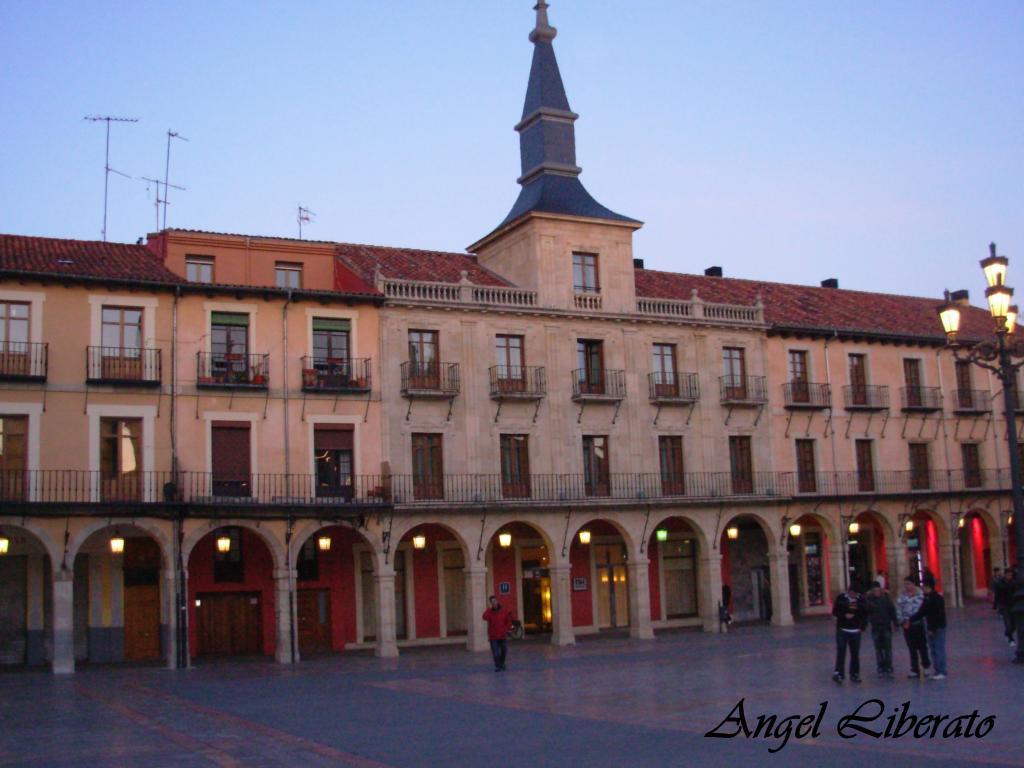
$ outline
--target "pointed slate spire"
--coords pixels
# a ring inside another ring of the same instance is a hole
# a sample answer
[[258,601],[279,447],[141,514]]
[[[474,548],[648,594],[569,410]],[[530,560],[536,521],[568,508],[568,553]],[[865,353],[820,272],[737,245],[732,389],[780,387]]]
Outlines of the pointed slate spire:
[[533,211],[624,221],[635,221],[611,211],[597,203],[584,188],[578,178],[582,169],[576,164],[574,126],[578,115],[571,111],[559,70],[552,43],[558,32],[548,21],[548,3],[544,0],[537,0],[536,11],[536,25],[528,37],[535,47],[521,121],[514,128],[520,135],[521,166],[522,174],[517,181],[523,188],[514,206],[499,228]]

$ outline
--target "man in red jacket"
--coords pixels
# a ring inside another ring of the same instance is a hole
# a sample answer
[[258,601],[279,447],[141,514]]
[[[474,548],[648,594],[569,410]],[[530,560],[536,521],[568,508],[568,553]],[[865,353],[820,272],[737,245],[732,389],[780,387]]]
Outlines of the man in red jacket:
[[490,644],[496,672],[505,670],[505,663],[507,652],[507,636],[512,624],[512,619],[510,614],[499,602],[493,594],[489,599],[490,605],[481,618],[488,623],[488,637]]

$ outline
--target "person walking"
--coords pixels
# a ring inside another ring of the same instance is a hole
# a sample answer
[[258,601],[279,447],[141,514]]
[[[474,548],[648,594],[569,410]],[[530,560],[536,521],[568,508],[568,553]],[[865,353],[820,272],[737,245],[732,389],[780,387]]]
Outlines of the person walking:
[[866,599],[868,616],[875,650],[877,673],[879,677],[893,678],[892,652],[892,637],[894,628],[898,627],[896,608],[889,594],[878,581],[874,581]]
[[488,635],[496,672],[506,670],[507,642],[508,633],[512,626],[512,619],[510,614],[498,600],[493,594],[489,599],[490,604],[481,618],[488,623]]
[[936,590],[936,583],[934,578],[926,578],[923,582],[924,597],[921,605],[915,613],[908,619],[908,623],[923,620],[927,634],[928,646],[931,652],[934,669],[934,673],[929,678],[933,680],[944,680],[947,676],[945,644],[946,621],[945,604],[943,596]]
[[1003,622],[1004,635],[1011,648],[1014,644],[1014,620],[1012,610],[1012,604],[1015,587],[1012,570],[1008,568],[1005,573],[995,578],[992,585],[993,595],[993,606],[1000,616]]
[[927,671],[930,667],[924,624],[921,620],[911,621],[911,617],[917,612],[923,602],[923,596],[914,576],[910,575],[904,579],[904,589],[898,598],[896,607],[898,620],[903,629],[904,638],[910,654],[910,662],[911,670],[908,674],[908,678],[916,678]]
[[836,656],[834,672],[832,678],[837,684],[841,684],[844,678],[845,657],[848,649],[850,656],[849,670],[851,682],[860,683],[859,668],[859,654],[861,634],[867,623],[867,609],[858,584],[852,582],[845,592],[837,596],[834,602],[832,614],[837,619],[836,642]]

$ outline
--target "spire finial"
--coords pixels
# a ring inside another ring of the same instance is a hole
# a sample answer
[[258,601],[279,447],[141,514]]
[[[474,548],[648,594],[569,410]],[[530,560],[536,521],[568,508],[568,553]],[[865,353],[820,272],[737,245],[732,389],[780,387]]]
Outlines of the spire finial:
[[547,15],[548,3],[544,0],[538,0],[537,4],[533,7],[537,14],[536,25],[529,35],[529,40],[535,44],[539,41],[550,42],[555,38],[557,31],[555,28],[550,26]]

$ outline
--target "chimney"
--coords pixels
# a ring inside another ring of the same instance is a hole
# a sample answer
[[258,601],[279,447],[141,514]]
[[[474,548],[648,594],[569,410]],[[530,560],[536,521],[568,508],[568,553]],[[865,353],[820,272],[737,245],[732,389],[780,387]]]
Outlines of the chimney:
[[633,265],[634,269],[644,269],[644,260],[641,258],[633,258]]
[[713,266],[705,269],[704,274],[710,277],[723,277],[723,270],[721,266]]
[[950,301],[964,307],[969,306],[969,291],[965,289],[954,291],[950,294]]
[[828,278],[821,281],[820,285],[824,288],[839,289],[839,284],[838,279],[834,278]]

